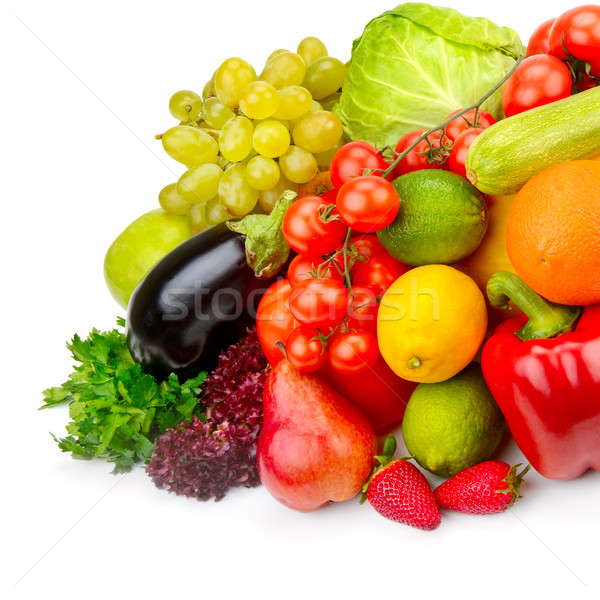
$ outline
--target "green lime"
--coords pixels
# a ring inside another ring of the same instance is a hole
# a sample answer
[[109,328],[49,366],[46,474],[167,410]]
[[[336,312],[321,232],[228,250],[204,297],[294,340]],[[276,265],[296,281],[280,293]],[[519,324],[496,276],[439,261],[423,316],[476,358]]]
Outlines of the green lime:
[[384,229],[378,232],[379,239],[391,255],[402,262],[415,266],[430,264],[453,264],[472,254],[479,246],[486,232],[488,219],[486,203],[480,192],[463,177],[441,169],[425,169],[406,174],[394,180],[393,184],[397,191],[400,199],[400,210],[394,222]]
[[479,363],[473,363],[460,373],[445,382],[418,385],[411,397],[406,409],[402,427],[403,437],[409,453],[426,469],[440,476],[449,477],[473,465],[490,458],[501,440],[505,427],[504,419],[485,383]]

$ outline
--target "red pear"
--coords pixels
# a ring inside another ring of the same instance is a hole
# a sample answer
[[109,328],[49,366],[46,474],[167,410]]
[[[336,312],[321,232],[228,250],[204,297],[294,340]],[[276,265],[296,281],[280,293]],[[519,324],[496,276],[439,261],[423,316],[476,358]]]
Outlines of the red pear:
[[366,418],[355,405],[340,395],[317,375],[300,373],[286,360],[281,360],[270,373],[264,391],[264,420],[258,443],[257,455],[259,475],[263,484],[275,498],[288,507],[305,512],[313,511],[331,502],[341,502],[355,497],[371,473],[376,446],[376,441],[373,429]]

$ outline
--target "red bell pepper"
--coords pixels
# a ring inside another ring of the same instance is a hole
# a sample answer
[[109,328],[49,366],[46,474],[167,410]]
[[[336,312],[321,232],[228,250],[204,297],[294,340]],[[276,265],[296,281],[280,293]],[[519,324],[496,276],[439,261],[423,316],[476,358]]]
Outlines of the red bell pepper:
[[487,292],[492,306],[508,309],[508,299],[526,313],[502,323],[486,343],[482,355],[483,374],[490,390],[505,417],[514,439],[534,468],[545,477],[564,480],[576,478],[589,469],[600,470],[600,304],[583,308],[554,305],[544,300],[512,273],[499,272],[488,281]]

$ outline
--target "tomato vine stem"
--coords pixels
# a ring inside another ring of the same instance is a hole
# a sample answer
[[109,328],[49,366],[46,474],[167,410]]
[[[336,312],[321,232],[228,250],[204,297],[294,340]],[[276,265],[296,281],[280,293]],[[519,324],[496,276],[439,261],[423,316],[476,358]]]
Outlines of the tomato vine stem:
[[445,129],[450,123],[473,109],[478,110],[484,102],[494,94],[513,74],[523,59],[525,55],[520,55],[510,70],[505,74],[503,78],[476,102],[454,114],[443,122],[426,131],[422,134],[405,150],[397,156],[382,174],[384,178],[391,174],[410,151],[414,149],[422,140],[427,140],[428,136],[437,131],[441,131],[443,136],[445,133]]

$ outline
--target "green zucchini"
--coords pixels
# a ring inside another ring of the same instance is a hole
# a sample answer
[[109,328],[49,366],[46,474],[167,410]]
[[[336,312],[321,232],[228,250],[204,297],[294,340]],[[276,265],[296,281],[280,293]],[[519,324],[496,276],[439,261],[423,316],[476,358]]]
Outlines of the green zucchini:
[[534,175],[555,164],[589,157],[600,152],[600,86],[561,100],[519,114],[496,123],[476,138],[468,152],[466,163],[467,177],[481,192],[491,195],[503,195],[515,193]]

